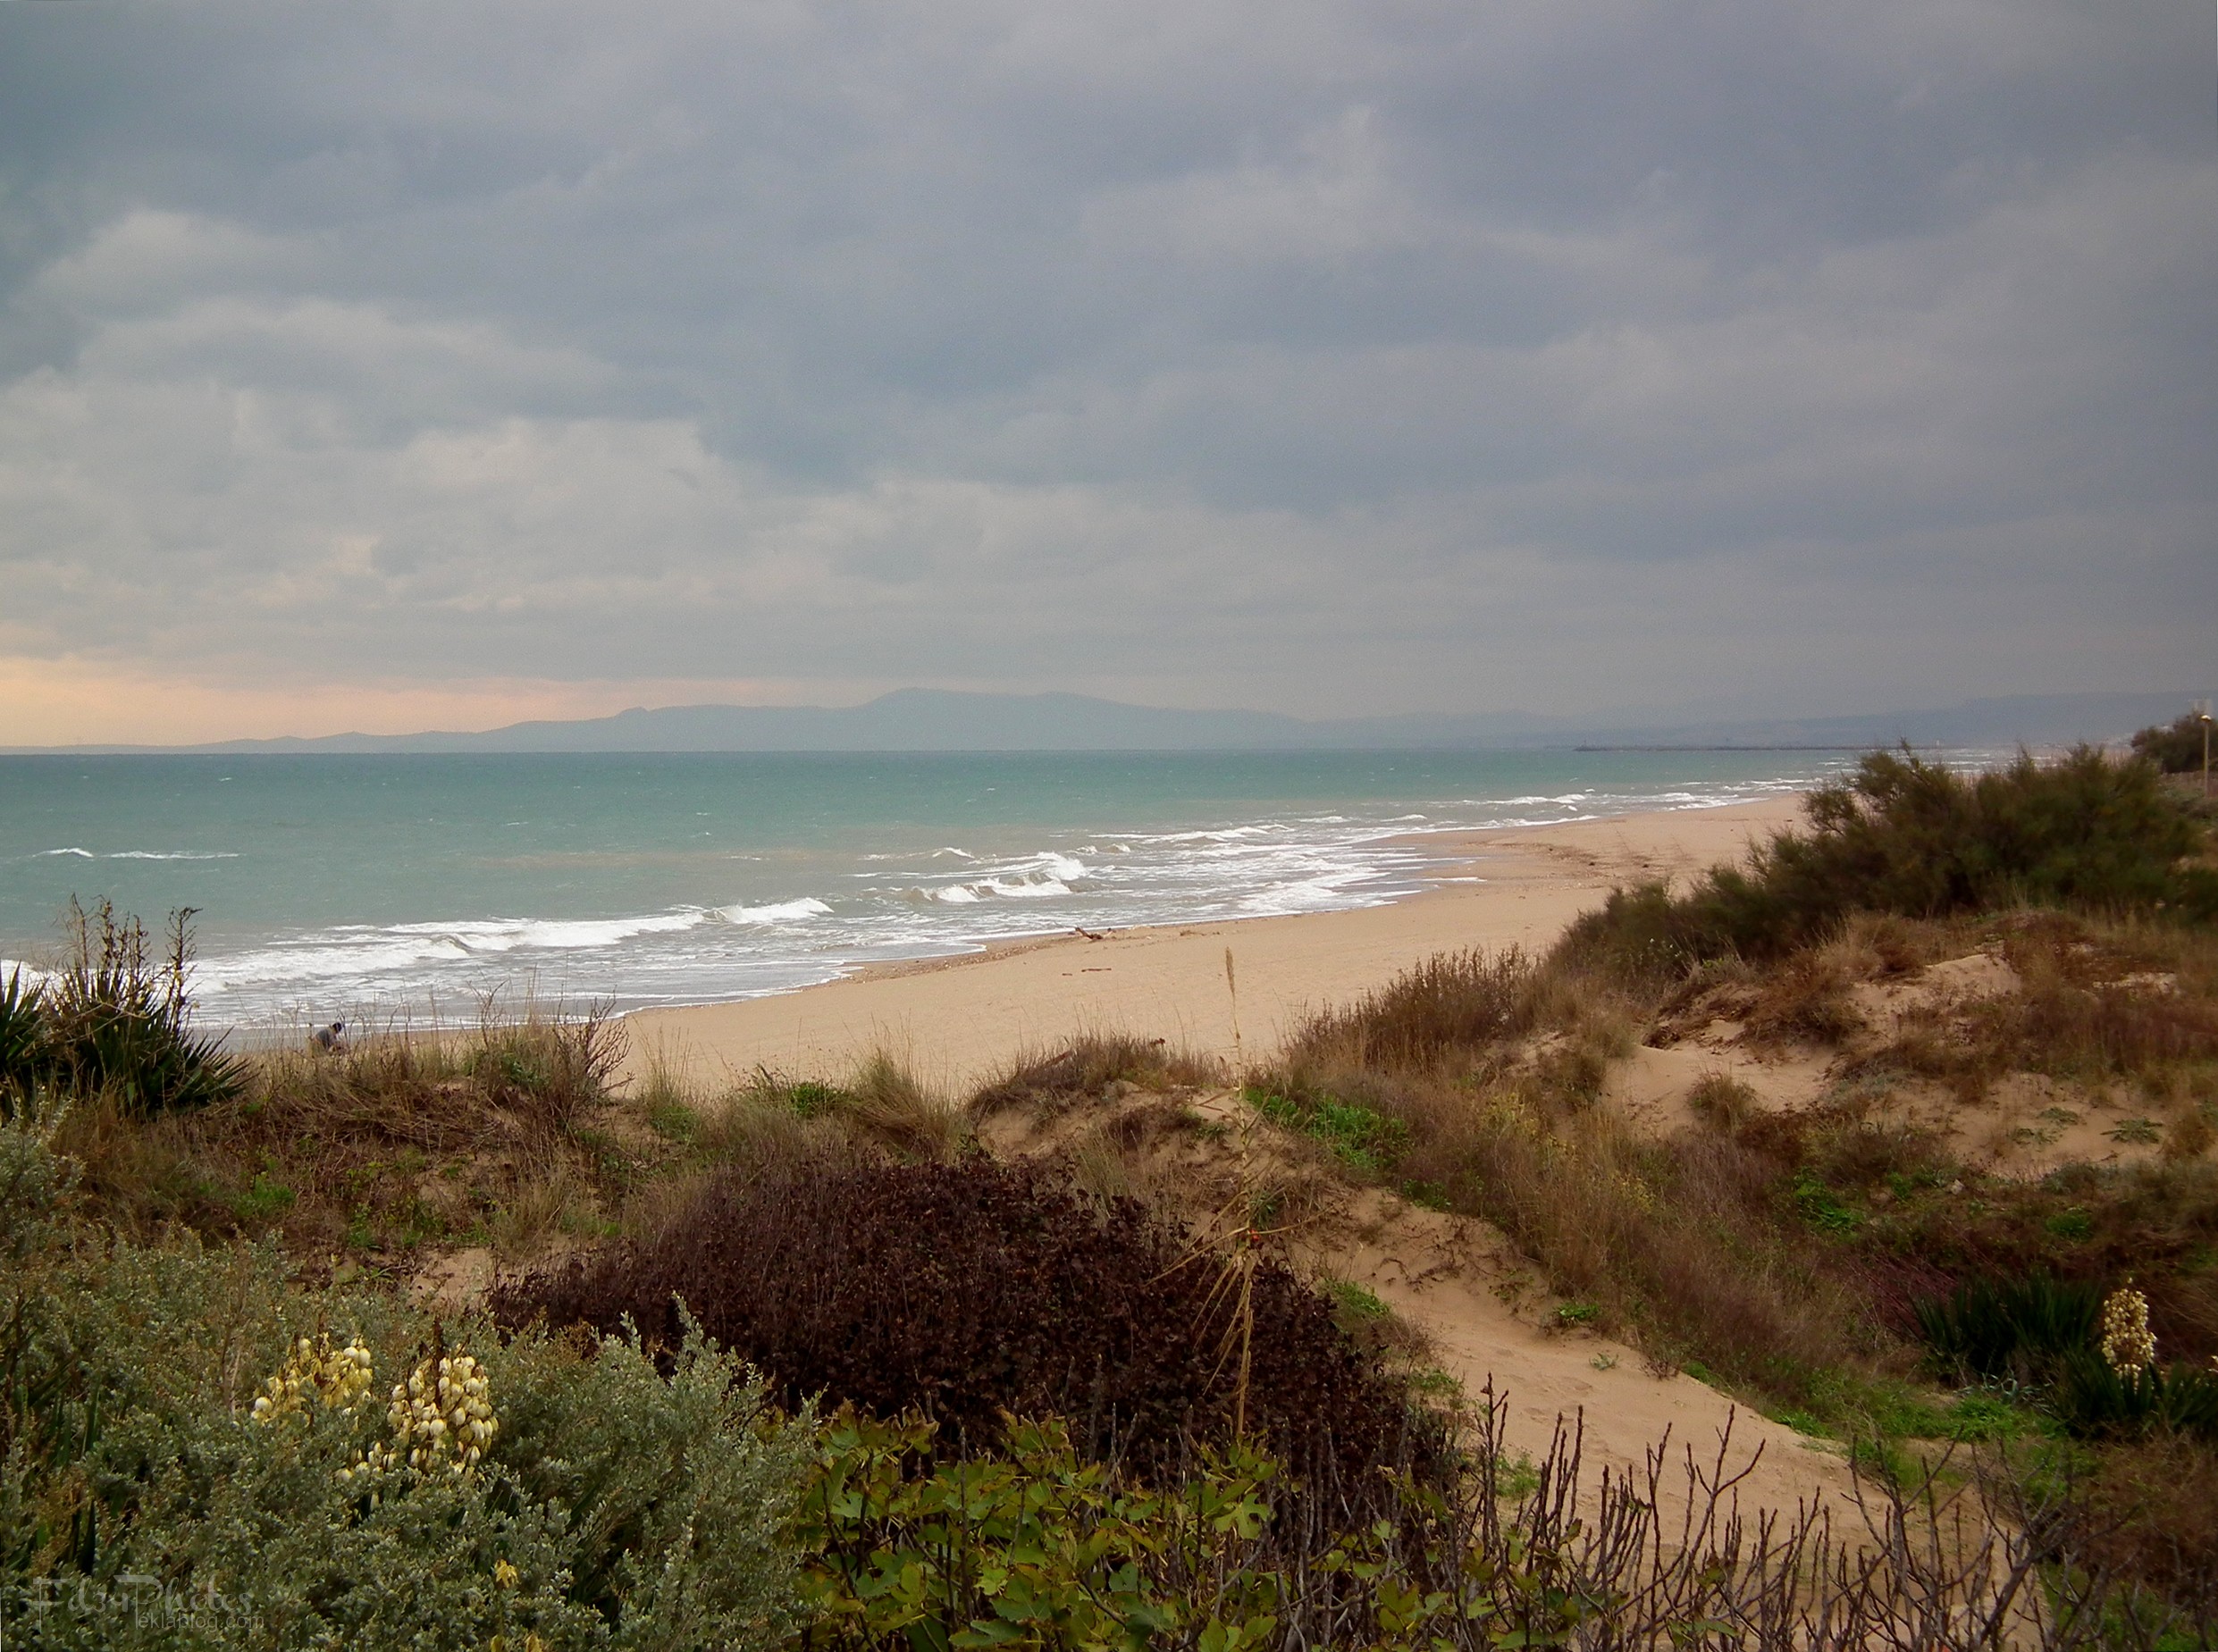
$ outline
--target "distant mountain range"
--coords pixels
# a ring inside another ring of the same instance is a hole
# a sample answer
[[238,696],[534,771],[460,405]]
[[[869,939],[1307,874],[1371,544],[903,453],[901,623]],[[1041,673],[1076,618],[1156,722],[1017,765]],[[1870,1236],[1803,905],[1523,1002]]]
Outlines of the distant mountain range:
[[601,718],[520,723],[489,731],[240,740],[188,747],[88,746],[48,749],[81,752],[317,753],[1047,751],[1517,749],[1580,746],[1836,748],[1895,744],[2002,747],[2120,739],[2138,727],[2176,717],[2194,699],[2189,694],[2089,694],[1974,700],[1945,709],[1822,718],[1730,720],[1668,725],[1516,713],[1306,720],[1269,712],[1152,708],[1067,693],[1006,695],[910,688],[846,708],[703,705],[633,709]]

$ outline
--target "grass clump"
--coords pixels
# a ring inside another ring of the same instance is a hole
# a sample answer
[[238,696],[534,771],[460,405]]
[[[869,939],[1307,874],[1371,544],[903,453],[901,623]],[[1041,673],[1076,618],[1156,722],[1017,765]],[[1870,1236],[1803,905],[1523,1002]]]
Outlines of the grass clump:
[[1540,978],[1525,955],[1514,947],[1495,954],[1474,950],[1433,956],[1345,1008],[1324,1010],[1307,1019],[1289,1043],[1282,1060],[1294,1070],[1351,1067],[1386,1071],[1416,1071],[1467,1062],[1531,1030],[1541,1014]]
[[979,1088],[968,1104],[970,1116],[980,1120],[1019,1109],[1044,1118],[1114,1092],[1119,1087],[1162,1093],[1203,1087],[1220,1077],[1211,1063],[1172,1048],[1165,1041],[1118,1034],[1094,1034],[1079,1038],[1050,1054],[1021,1058],[1004,1073]]
[[723,1104],[749,1111],[783,1113],[804,1122],[825,1124],[854,1139],[913,1159],[941,1158],[959,1151],[968,1136],[963,1114],[929,1089],[894,1056],[881,1051],[869,1054],[844,1083],[792,1079],[759,1068],[752,1080]]

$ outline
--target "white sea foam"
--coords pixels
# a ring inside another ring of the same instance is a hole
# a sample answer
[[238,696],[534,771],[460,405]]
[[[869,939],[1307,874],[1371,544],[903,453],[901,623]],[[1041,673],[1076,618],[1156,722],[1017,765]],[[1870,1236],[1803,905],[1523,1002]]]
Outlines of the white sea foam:
[[77,845],[35,852],[34,859],[62,857],[92,860],[168,861],[196,861],[236,859],[240,857],[234,851],[169,851],[134,850],[100,853]]
[[640,935],[683,932],[709,920],[705,908],[665,913],[601,919],[498,919],[394,926],[377,932],[398,936],[432,936],[475,953],[503,953],[520,949],[559,951],[608,947]]
[[721,922],[741,925],[781,925],[797,923],[816,917],[829,916],[834,909],[821,901],[810,896],[795,900],[757,906],[735,906],[712,909],[711,915]]

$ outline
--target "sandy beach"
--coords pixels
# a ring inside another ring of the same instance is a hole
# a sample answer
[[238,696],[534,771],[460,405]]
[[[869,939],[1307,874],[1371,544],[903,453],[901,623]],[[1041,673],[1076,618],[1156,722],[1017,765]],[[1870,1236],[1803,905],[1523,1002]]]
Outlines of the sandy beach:
[[790,1078],[841,1076],[876,1050],[894,1054],[927,1083],[958,1094],[1021,1057],[1084,1031],[1137,1033],[1219,1058],[1236,1054],[1234,1002],[1225,984],[1225,951],[1235,957],[1239,1048],[1250,1056],[1273,1049],[1307,1010],[1361,994],[1434,952],[1466,947],[1547,946],[1571,918],[1630,879],[1688,873],[1731,858],[1798,816],[1800,797],[1785,795],[1749,804],[1639,814],[1542,827],[1425,837],[1426,848],[1440,858],[1430,888],[1390,904],[1344,911],[1033,938],[962,956],[872,968],[850,977],[786,994],[734,1003],[643,1011],[630,1018],[629,1077],[638,1078],[658,1061],[694,1085],[714,1085],[764,1069]]

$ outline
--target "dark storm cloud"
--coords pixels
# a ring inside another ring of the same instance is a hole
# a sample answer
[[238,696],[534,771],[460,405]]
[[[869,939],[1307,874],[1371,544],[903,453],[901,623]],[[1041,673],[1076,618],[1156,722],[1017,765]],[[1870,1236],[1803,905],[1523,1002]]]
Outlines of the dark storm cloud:
[[2194,675],[2217,608],[2217,170],[2210,19],[2193,7],[1976,3],[1041,5],[125,5],[0,6],[0,652],[115,658],[185,671],[1058,682],[1298,708],[1865,700],[1971,692],[2137,686]]

